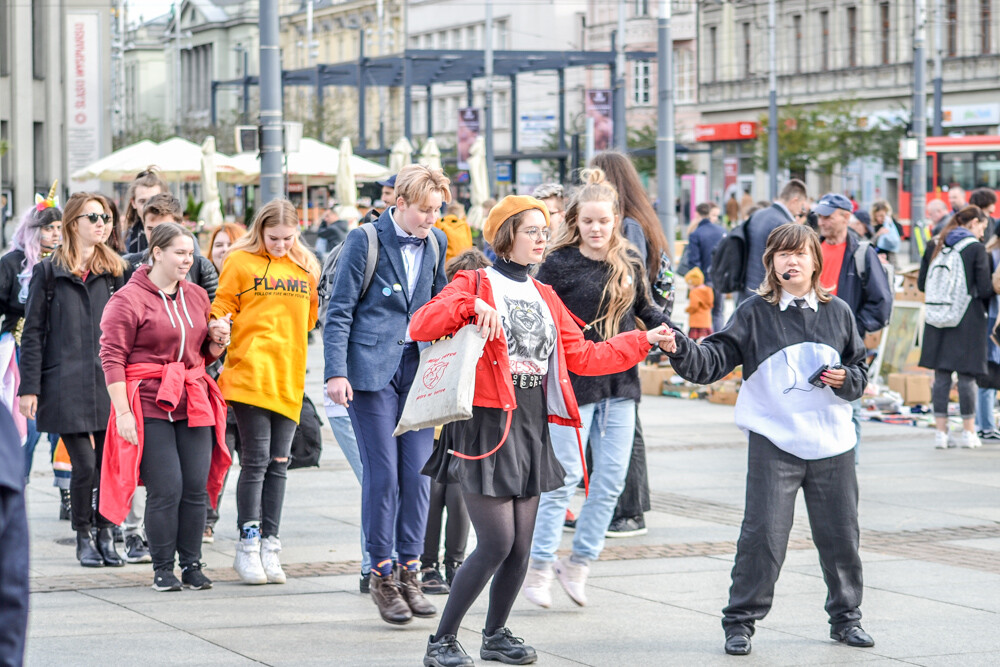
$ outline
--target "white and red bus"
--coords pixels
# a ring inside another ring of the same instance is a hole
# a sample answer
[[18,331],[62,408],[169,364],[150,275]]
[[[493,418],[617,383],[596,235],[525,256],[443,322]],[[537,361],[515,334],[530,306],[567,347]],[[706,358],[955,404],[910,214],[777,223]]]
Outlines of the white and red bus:
[[[1000,136],[963,136],[959,137],[927,137],[926,142],[927,164],[927,201],[938,199],[948,202],[947,191],[955,183],[968,193],[977,188],[986,187],[996,191],[1000,198]],[[903,224],[908,235],[911,216],[911,188],[913,160],[902,159],[901,177],[899,181],[898,200],[898,217]]]

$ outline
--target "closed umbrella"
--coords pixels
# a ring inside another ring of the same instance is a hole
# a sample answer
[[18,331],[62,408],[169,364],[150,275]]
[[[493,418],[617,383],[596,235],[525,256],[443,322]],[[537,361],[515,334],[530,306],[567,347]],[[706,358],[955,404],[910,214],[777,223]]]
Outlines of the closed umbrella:
[[423,146],[420,154],[419,163],[433,170],[441,170],[441,153],[435,139],[432,137],[427,139]]
[[394,143],[390,153],[389,166],[389,172],[392,174],[398,174],[404,166],[411,164],[412,158],[413,148],[409,140],[405,137],[402,137]]
[[468,161],[469,168],[471,209],[468,214],[467,219],[470,226],[475,229],[482,229],[484,218],[483,204],[490,196],[489,181],[486,162],[485,138],[479,135],[472,144]]
[[202,193],[203,203],[198,220],[208,227],[215,227],[222,223],[222,217],[216,168],[216,148],[214,136],[208,136],[201,146],[202,156]]
[[361,215],[357,208],[357,185],[351,160],[353,149],[349,138],[345,137],[340,141],[339,152],[339,158],[336,182],[336,196],[340,205],[338,211],[338,216],[351,224],[355,223],[360,219]]

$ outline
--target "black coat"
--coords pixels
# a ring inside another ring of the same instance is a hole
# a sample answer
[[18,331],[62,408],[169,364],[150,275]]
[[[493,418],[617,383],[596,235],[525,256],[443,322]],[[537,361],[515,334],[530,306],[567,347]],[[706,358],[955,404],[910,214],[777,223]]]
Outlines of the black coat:
[[[974,375],[985,375],[987,371],[987,313],[989,301],[994,294],[991,282],[990,260],[983,244],[976,241],[963,249],[961,255],[964,264],[969,292],[973,297],[964,316],[957,327],[939,328],[925,324],[919,364],[922,367]],[[936,242],[930,241],[927,246],[918,275],[918,288],[924,292],[927,273]]]
[[[88,274],[86,282],[47,258],[35,266],[30,283],[22,341],[20,369],[21,375],[20,395],[38,395],[37,426],[39,431],[58,434],[87,433],[106,429],[110,412],[110,401],[99,356],[101,331],[100,324],[103,311],[112,294],[124,284],[124,276],[115,277],[109,274]],[[50,267],[53,282],[51,303],[48,298],[46,264]]]
[[0,259],[0,313],[5,318],[0,329],[0,334],[11,332],[15,330],[19,320],[24,317],[25,304],[20,301],[19,296],[21,286],[18,276],[21,272],[21,267],[26,255],[22,250],[12,250]]

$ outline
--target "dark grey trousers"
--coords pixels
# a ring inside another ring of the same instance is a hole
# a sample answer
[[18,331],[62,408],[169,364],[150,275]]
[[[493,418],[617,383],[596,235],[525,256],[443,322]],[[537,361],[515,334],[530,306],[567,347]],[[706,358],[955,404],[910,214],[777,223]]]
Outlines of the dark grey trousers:
[[738,543],[728,606],[723,611],[723,627],[727,636],[744,633],[752,635],[756,621],[765,617],[772,604],[774,588],[784,560],[793,519],[795,500],[800,487],[804,493],[813,540],[817,547],[828,594],[825,606],[833,632],[859,624],[863,585],[861,561],[859,555],[858,492],[853,449],[834,457],[816,460],[804,460],[781,450],[764,437],[751,431],[749,439],[748,466],[745,514]]

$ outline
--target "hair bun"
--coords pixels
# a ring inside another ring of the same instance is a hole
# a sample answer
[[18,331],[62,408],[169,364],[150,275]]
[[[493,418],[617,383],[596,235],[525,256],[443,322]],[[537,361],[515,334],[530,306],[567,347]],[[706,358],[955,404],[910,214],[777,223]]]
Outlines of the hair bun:
[[589,168],[581,170],[580,177],[584,185],[594,185],[606,183],[607,179],[604,171],[599,168]]

